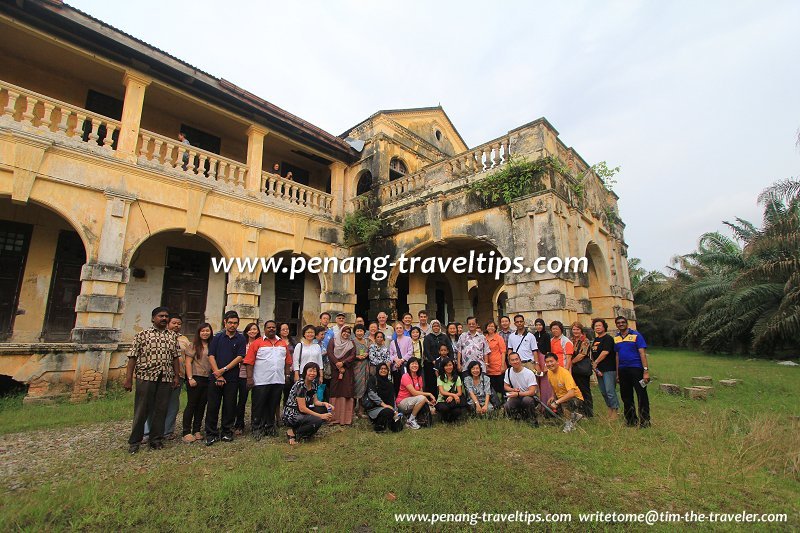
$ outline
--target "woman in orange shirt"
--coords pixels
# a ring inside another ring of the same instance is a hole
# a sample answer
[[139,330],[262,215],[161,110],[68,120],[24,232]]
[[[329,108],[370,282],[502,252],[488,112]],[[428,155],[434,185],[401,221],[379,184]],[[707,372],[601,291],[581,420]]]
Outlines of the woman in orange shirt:
[[560,321],[554,321],[550,323],[551,337],[551,348],[550,352],[557,355],[559,365],[569,370],[571,369],[571,360],[574,353],[574,347],[571,341],[563,335],[564,327]]
[[497,333],[497,324],[493,321],[489,321],[483,328],[490,349],[490,353],[485,356],[486,369],[486,373],[490,380],[492,388],[496,394],[499,394],[502,399],[504,389],[503,384],[503,374],[506,368],[505,360],[506,348],[506,344],[502,336]]

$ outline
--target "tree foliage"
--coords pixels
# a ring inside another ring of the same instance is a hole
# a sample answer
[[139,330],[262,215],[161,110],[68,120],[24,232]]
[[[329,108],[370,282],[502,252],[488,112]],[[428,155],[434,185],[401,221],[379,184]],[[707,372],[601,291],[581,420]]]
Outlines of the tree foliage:
[[673,258],[666,275],[658,272],[645,272],[637,259],[631,258],[629,265],[639,327],[644,335],[656,344],[693,346],[711,352],[741,352],[767,356],[784,351],[800,349],[800,179],[789,179],[775,183],[760,194],[758,200],[764,211],[761,228],[739,217],[733,222],[724,222],[734,237],[715,232],[702,235],[694,252]]
[[347,246],[353,246],[357,244],[364,243],[371,252],[377,239],[380,236],[383,226],[381,219],[374,214],[363,210],[359,210],[346,215],[343,222],[344,241]]

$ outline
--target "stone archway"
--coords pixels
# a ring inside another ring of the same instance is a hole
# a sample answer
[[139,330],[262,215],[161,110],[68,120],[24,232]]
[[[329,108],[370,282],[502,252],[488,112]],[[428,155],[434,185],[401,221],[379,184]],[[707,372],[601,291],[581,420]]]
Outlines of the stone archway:
[[588,264],[587,273],[582,281],[586,288],[586,295],[590,304],[590,315],[581,317],[588,320],[594,317],[609,319],[614,319],[614,299],[610,289],[610,273],[609,268],[601,249],[594,241],[588,243],[585,254]]
[[158,305],[166,305],[171,311],[182,315],[184,333],[191,338],[200,322],[209,322],[215,331],[220,327],[227,300],[226,292],[227,276],[224,272],[214,272],[211,257],[225,257],[212,240],[200,235],[187,235],[179,230],[166,230],[150,236],[142,241],[131,251],[129,263],[130,273],[125,292],[125,305],[121,323],[121,337],[128,340],[137,332],[150,327],[150,311]]
[[[419,244],[404,251],[405,256],[409,258],[419,257],[418,270],[425,260],[435,259],[438,271],[438,257],[444,262],[449,258],[451,262],[457,258],[463,257],[469,261],[471,254],[473,258],[473,273],[456,273],[450,268],[447,272],[425,273],[401,273],[398,264],[392,269],[384,286],[378,286],[374,292],[384,298],[374,298],[371,307],[401,311],[407,310],[415,316],[420,309],[427,309],[430,317],[445,313],[438,310],[431,312],[430,308],[437,295],[429,290],[427,278],[435,275],[440,285],[446,281],[450,291],[444,302],[448,320],[453,321],[464,322],[468,316],[475,314],[479,321],[487,321],[493,318],[495,307],[494,295],[498,287],[503,285],[504,274],[497,281],[493,275],[477,272],[477,257],[482,253],[486,257],[498,258],[505,257],[494,244],[486,240],[464,235],[457,235],[437,242],[429,241]],[[470,297],[470,289],[473,289],[473,298]],[[489,263],[484,263],[483,268],[487,267]]]
[[0,306],[0,338],[14,342],[64,342],[69,340],[76,321],[76,307],[81,288],[81,271],[87,260],[88,244],[82,227],[50,205],[31,200],[27,205],[13,204],[9,198],[1,198],[0,206],[0,247],[4,251],[0,258],[0,292],[3,296]]
[[[261,293],[259,299],[259,324],[271,319],[281,322],[289,323],[291,335],[296,336],[303,326],[309,324],[317,324],[318,317],[322,310],[322,296],[324,292],[325,279],[322,274],[303,273],[291,279],[288,273],[262,272],[259,276],[261,288]],[[282,258],[284,262],[289,261],[293,255],[291,251],[285,250],[276,253],[271,257]],[[304,258],[309,259],[307,255],[303,254]]]

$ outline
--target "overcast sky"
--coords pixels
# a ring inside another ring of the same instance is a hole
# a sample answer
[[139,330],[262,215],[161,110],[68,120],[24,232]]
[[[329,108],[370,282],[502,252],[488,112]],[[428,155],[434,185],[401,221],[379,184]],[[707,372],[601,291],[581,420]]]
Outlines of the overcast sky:
[[648,269],[663,268],[674,254],[690,252],[703,232],[723,229],[721,222],[739,216],[760,224],[761,211],[756,204],[756,194],[774,180],[800,175],[800,153],[795,145],[800,119],[800,1],[705,1],[593,2],[344,1],[292,2],[194,1],[190,2],[70,0],[70,4],[216,76],[229,80],[336,135],[380,109],[442,105],[470,147],[480,144],[543,115],[557,128],[564,143],[575,148],[589,164],[604,160],[622,167],[617,188],[630,256],[641,258]]

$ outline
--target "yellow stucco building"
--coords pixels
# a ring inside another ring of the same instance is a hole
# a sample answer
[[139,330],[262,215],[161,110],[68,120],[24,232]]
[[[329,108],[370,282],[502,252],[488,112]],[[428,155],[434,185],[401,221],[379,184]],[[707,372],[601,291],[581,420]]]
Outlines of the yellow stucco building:
[[[584,177],[580,198],[572,176],[587,172],[588,164],[559,140],[557,131],[542,118],[477,147],[469,149],[441,107],[381,111],[336,137],[231,83],[203,72],[56,0],[0,4],[0,374],[29,385],[29,400],[67,393],[76,398],[99,394],[122,370],[131,336],[150,325],[150,309],[162,303],[183,314],[186,334],[206,320],[217,330],[225,310],[237,310],[244,323],[273,317],[299,328],[325,310],[373,316],[382,310],[391,313],[427,309],[433,318],[462,321],[471,313],[485,321],[501,312],[566,321],[623,314],[634,319],[622,224],[617,217],[616,197],[591,171]],[[213,257],[343,257],[373,253],[426,257],[466,255],[471,250],[524,257],[529,265],[537,256],[588,256],[588,275],[527,273],[502,276],[392,273],[379,283],[362,274],[310,274],[291,280],[283,273],[216,273],[210,264]],[[489,205],[477,200],[470,186],[502,168],[512,156],[528,159],[555,157],[571,172],[547,172],[538,191],[507,204]],[[345,241],[344,222],[357,211],[382,220],[381,234],[375,247]]]

